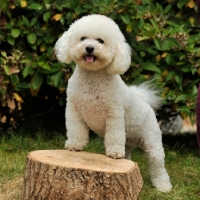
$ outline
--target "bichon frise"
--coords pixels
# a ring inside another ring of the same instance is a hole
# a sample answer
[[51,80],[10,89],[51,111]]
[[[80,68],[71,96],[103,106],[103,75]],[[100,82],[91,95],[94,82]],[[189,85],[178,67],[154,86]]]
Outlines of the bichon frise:
[[156,96],[156,91],[148,87],[148,84],[143,84],[138,87],[135,86],[127,87],[119,75],[124,73],[129,67],[131,60],[131,50],[118,26],[114,21],[107,17],[102,15],[95,14],[83,17],[73,23],[70,27],[58,40],[55,46],[55,50],[57,57],[61,62],[70,63],[74,61],[77,65],[73,74],[68,83],[66,115],[67,137],[65,147],[69,150],[81,150],[86,146],[89,141],[89,129],[93,130],[97,134],[104,138],[104,142],[107,156],[114,158],[126,158],[131,159],[131,151],[136,147],[143,149],[148,159],[150,166],[150,175],[152,183],[157,189],[164,192],[168,192],[172,187],[169,177],[164,165],[164,159],[165,155],[162,145],[161,131],[157,122],[153,108],[159,107],[160,103],[160,98]]

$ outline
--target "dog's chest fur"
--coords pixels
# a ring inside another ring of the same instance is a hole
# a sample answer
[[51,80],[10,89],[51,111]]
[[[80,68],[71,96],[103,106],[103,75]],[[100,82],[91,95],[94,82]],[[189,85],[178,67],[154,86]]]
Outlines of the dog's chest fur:
[[113,106],[113,101],[119,101],[120,91],[123,91],[115,84],[115,79],[113,75],[109,75],[103,71],[95,72],[87,71],[82,69],[78,69],[72,76],[73,81],[71,81],[73,85],[69,84],[68,91],[68,98],[70,98],[74,104],[75,108],[89,127],[94,131],[101,135],[104,134],[105,127],[106,123],[107,114],[110,108],[111,103]]

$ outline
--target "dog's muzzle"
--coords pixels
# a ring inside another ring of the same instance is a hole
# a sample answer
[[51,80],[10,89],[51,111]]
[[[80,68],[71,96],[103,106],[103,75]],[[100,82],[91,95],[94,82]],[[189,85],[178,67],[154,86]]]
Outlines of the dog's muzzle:
[[85,48],[85,49],[87,53],[84,57],[85,62],[90,63],[94,62],[96,58],[94,55],[91,54],[94,52],[94,47],[91,45],[90,45]]
[[95,48],[91,45],[90,45],[86,47],[86,52],[90,54],[93,53],[94,49]]

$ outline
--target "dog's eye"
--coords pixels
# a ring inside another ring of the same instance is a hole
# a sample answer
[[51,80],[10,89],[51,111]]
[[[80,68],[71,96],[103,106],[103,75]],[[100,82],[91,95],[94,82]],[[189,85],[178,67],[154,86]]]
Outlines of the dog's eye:
[[85,37],[81,37],[80,40],[83,41],[87,38]]
[[100,38],[98,38],[97,41],[102,44],[105,43],[103,42],[105,41]]

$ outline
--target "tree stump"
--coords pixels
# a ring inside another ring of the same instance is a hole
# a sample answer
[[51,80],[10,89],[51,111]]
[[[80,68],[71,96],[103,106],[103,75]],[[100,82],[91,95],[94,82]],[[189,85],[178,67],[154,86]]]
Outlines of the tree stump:
[[23,189],[22,194],[22,200],[133,200],[137,199],[143,184],[143,182],[138,165],[130,160],[120,159],[113,159],[104,155],[86,152],[75,152],[64,150],[41,150],[30,152],[27,158]]

